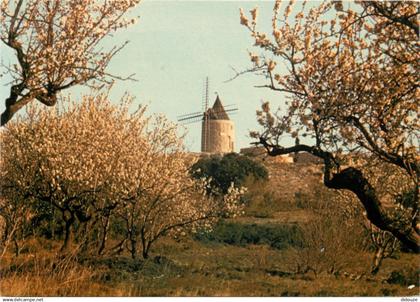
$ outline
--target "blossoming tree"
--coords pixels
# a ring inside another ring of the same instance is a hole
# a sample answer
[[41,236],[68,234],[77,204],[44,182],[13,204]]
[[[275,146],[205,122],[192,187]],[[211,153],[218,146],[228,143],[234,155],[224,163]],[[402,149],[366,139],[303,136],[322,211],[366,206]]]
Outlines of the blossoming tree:
[[57,101],[57,93],[74,85],[88,84],[95,85],[92,80],[108,82],[114,77],[107,73],[106,69],[111,59],[124,45],[106,50],[101,43],[103,39],[119,29],[127,26],[135,21],[134,19],[123,19],[128,10],[138,4],[141,0],[114,0],[106,1],[84,0],[59,0],[55,1],[41,0],[16,1],[2,0],[0,8],[0,38],[4,44],[12,49],[15,53],[18,65],[5,66],[7,73],[13,77],[9,96],[5,102],[6,108],[1,117],[1,125],[5,125],[18,110],[33,100],[37,100],[48,106],[54,106]]
[[[30,106],[26,118],[10,122],[1,135],[2,175],[2,195],[8,200],[22,195],[26,196],[22,202],[45,202],[52,205],[55,209],[61,213],[65,232],[63,248],[67,248],[70,241],[71,229],[77,219],[81,223],[95,220],[102,211],[114,203],[113,195],[117,189],[117,175],[124,173],[117,160],[120,153],[124,151],[125,139],[127,133],[135,123],[128,121],[126,100],[120,108],[111,106],[104,95],[85,97],[80,106],[68,101],[63,103],[67,109],[61,111],[52,109],[46,111],[38,106]],[[139,124],[143,125],[142,110],[131,119],[137,119]]]
[[222,198],[210,197],[206,195],[206,189],[209,184],[208,180],[204,179],[196,180],[191,177],[189,171],[193,158],[184,150],[183,141],[178,137],[176,125],[170,122],[163,116],[157,116],[148,126],[144,133],[143,141],[135,143],[129,148],[132,150],[131,155],[123,159],[125,164],[129,168],[122,183],[126,189],[121,192],[119,206],[116,210],[116,216],[124,222],[126,232],[119,245],[125,243],[133,258],[137,258],[139,246],[142,258],[148,258],[152,245],[164,235],[170,235],[179,236],[189,231],[193,232],[199,228],[210,229],[219,218],[240,214],[242,207],[239,201],[243,190],[232,187]]
[[[251,133],[271,156],[306,151],[324,160],[324,184],[330,188],[351,190],[363,204],[368,219],[377,227],[391,233],[413,251],[419,251],[420,230],[417,224],[419,213],[418,207],[419,197],[418,185],[420,176],[419,153],[418,87],[419,83],[419,44],[418,3],[409,1],[388,2],[362,1],[345,5],[340,1],[326,1],[319,4],[290,1],[286,3],[279,0],[275,3],[272,21],[272,35],[260,32],[257,27],[258,9],[251,10],[249,18],[241,9],[240,21],[250,32],[255,41],[255,46],[261,49],[261,54],[250,54],[253,65],[250,71],[262,71],[268,80],[268,84],[260,86],[281,92],[288,96],[285,113],[271,111],[269,103],[264,103],[261,110],[257,112],[259,122],[264,130]],[[382,182],[372,181],[372,177],[378,178],[382,175],[367,175],[363,167],[372,160],[377,160],[393,168],[395,175],[404,175],[411,185],[409,189],[404,186],[399,193],[393,195],[393,202],[402,212],[396,216],[376,192]],[[285,132],[296,138],[306,137],[305,142],[286,147],[280,144],[280,138]],[[401,204],[401,196],[411,196],[409,203]],[[346,157],[353,160],[344,165]]]
[[220,216],[237,214],[241,208],[239,201],[240,191],[233,188],[223,200],[207,198],[204,193],[206,183],[192,179],[187,172],[192,160],[184,152],[182,140],[177,134],[177,127],[163,116],[145,117],[144,106],[130,113],[131,97],[125,96],[118,105],[111,104],[105,93],[94,96],[85,96],[81,103],[63,102],[63,109],[53,108],[46,110],[35,104],[28,105],[28,115],[10,122],[1,132],[1,193],[5,203],[0,205],[0,215],[7,214],[3,209],[8,209],[10,204],[18,199],[23,204],[44,202],[51,205],[60,213],[64,231],[62,250],[67,250],[75,234],[81,247],[88,248],[94,246],[99,254],[105,251],[110,224],[123,221],[124,231],[116,235],[135,258],[140,245],[143,257],[147,257],[153,243],[165,234],[180,232],[200,226],[209,228]]

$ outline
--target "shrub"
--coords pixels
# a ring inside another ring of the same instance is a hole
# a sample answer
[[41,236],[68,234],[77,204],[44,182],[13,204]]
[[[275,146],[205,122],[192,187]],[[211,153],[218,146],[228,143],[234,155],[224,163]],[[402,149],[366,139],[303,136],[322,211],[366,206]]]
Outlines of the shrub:
[[290,246],[295,247],[302,247],[301,234],[299,227],[296,225],[253,224],[246,224],[221,221],[214,227],[213,231],[209,232],[201,231],[195,235],[195,239],[206,242],[215,242],[229,244],[231,245],[244,246],[251,244],[265,244],[276,249],[283,249]]
[[420,274],[420,269],[415,269],[413,268],[409,270],[404,272],[398,271],[392,271],[386,281],[390,284],[398,284],[403,286],[412,285],[420,286],[419,276]]
[[211,188],[224,194],[227,192],[232,183],[233,183],[236,188],[243,186],[248,177],[252,177],[257,181],[264,181],[268,179],[268,171],[263,165],[252,159],[246,156],[234,153],[230,153],[223,156],[215,155],[201,159],[191,167],[191,173],[194,178],[211,178]]
[[333,191],[329,191],[325,189],[314,190],[314,194],[297,193],[295,196],[296,202],[298,207],[310,210],[314,213],[314,217],[308,222],[301,226],[303,248],[294,250],[291,262],[295,265],[295,270],[300,273],[312,271],[316,274],[323,272],[327,272],[333,274],[338,272],[349,265],[357,254],[354,252],[363,250],[369,240],[369,233],[364,226],[364,218],[359,204],[346,196]]

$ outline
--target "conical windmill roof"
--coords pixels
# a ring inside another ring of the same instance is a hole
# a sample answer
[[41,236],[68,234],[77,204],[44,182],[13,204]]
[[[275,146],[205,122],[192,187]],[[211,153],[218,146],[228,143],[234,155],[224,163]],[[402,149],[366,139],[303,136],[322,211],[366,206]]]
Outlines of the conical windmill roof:
[[219,97],[218,95],[217,97],[213,106],[213,107],[208,110],[208,118],[212,120],[230,120],[223,106]]

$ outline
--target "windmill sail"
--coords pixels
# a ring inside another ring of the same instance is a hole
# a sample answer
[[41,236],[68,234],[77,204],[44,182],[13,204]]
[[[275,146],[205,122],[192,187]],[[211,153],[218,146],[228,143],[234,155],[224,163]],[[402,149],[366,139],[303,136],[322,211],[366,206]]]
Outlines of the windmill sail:
[[186,114],[178,116],[178,122],[182,122],[183,124],[187,124],[201,121],[202,123],[201,151],[203,152],[218,153],[233,152],[234,148],[234,127],[233,123],[230,119],[228,114],[234,114],[239,109],[230,104],[224,108],[218,94],[212,108],[208,107],[209,80],[206,77],[203,101],[203,111]]

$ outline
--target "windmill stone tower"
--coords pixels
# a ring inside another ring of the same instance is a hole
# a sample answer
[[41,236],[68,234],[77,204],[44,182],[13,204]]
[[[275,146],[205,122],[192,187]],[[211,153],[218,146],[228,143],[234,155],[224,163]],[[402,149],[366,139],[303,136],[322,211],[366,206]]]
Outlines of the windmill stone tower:
[[219,96],[217,96],[213,106],[203,113],[202,128],[201,151],[207,153],[228,153],[234,151],[234,139],[235,135],[234,130],[234,123],[230,119],[223,106]]
[[179,122],[188,123],[193,123],[201,121],[202,125],[201,138],[201,152],[206,153],[227,153],[234,152],[234,139],[235,135],[233,122],[229,117],[227,113],[233,114],[237,112],[239,108],[231,108],[235,105],[228,105],[226,110],[217,94],[213,107],[209,108],[208,106],[209,98],[208,99],[209,91],[209,81],[207,77],[205,84],[205,91],[203,101],[204,110],[202,111],[182,115],[177,117]]

